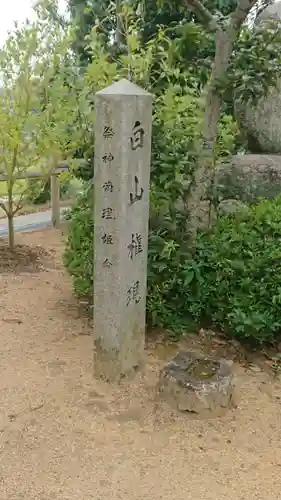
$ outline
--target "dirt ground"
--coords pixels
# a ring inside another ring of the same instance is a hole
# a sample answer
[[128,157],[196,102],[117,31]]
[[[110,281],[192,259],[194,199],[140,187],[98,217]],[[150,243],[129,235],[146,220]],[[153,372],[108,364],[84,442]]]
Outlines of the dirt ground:
[[[237,407],[218,419],[202,420],[173,411],[164,403],[157,402],[153,394],[159,367],[179,349],[179,345],[161,344],[157,334],[149,339],[146,351],[146,369],[132,381],[116,386],[95,381],[92,376],[92,347],[91,324],[82,317],[72,296],[70,283],[60,263],[61,243],[59,232],[51,229],[30,234],[16,235],[17,241],[23,245],[31,245],[36,252],[42,245],[38,259],[32,257],[31,263],[22,259],[18,268],[11,258],[8,271],[2,261],[0,299],[1,310],[0,323],[0,401],[0,500],[161,500],[243,500],[279,499],[281,488],[281,386],[265,369],[271,365],[259,356],[251,360],[252,366],[247,367],[235,362],[240,397]],[[224,341],[216,338],[206,342],[198,337],[192,336],[181,344],[223,352],[237,360],[242,353],[235,344],[227,348]]]

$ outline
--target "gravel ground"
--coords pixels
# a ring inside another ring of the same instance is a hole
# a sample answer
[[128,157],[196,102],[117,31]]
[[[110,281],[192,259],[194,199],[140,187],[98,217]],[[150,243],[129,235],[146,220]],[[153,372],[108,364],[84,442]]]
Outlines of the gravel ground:
[[173,412],[164,404],[155,402],[153,390],[159,368],[177,347],[164,349],[154,341],[150,342],[146,352],[146,370],[131,382],[117,386],[104,384],[92,378],[92,339],[90,324],[80,316],[72,296],[69,280],[64,274],[59,259],[61,248],[59,232],[51,229],[30,234],[16,235],[19,243],[32,246],[41,260],[41,265],[34,259],[28,265],[23,258],[18,267],[1,268],[0,317],[1,368],[0,387],[1,406],[0,419],[0,500],[161,500],[245,500],[279,499],[281,488],[281,386],[263,371],[248,371],[236,363],[236,369],[241,398],[237,408],[216,419],[201,420]]

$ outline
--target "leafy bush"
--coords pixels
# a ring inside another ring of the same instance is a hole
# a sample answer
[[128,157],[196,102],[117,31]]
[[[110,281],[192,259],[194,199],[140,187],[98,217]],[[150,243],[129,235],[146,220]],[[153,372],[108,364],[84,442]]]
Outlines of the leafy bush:
[[153,325],[164,326],[174,331],[179,331],[183,325],[184,321],[182,315],[184,298],[181,291],[175,286],[179,277],[179,272],[181,265],[187,257],[188,241],[187,231],[188,211],[187,201],[193,174],[196,165],[200,140],[200,125],[203,113],[201,101],[196,90],[191,85],[181,93],[176,86],[171,86],[156,100],[152,140],[152,154],[150,200],[150,223],[148,253],[148,272],[147,311],[148,319]]
[[234,215],[221,218],[213,230],[205,234],[198,235],[197,246],[193,259],[187,260],[183,267],[182,271],[188,278],[189,284],[186,288],[186,309],[197,322],[204,320],[217,325],[225,331],[242,339],[251,339],[258,342],[271,341],[281,330],[281,249],[280,245],[281,231],[281,197],[272,201],[268,200],[263,201],[258,205],[250,207]]
[[[152,325],[165,327],[177,334],[194,323],[193,318],[186,306],[186,295],[192,274],[185,264],[190,257],[190,243],[188,237],[188,199],[194,170],[198,163],[201,136],[200,127],[202,116],[202,102],[196,90],[191,85],[183,91],[178,93],[177,86],[171,86],[156,101],[152,141],[152,151],[150,211],[150,224],[148,254],[148,282],[147,309],[148,317]],[[235,145],[237,126],[229,116],[224,115],[219,123],[215,154],[219,158],[231,154]]]
[[167,241],[165,234],[154,236],[150,246],[149,265],[150,278],[149,282],[148,309],[153,322],[177,331],[191,325],[215,325],[230,335],[235,336],[241,340],[249,340],[259,343],[273,340],[281,331],[281,249],[280,245],[281,231],[281,197],[272,201],[266,200],[255,206],[246,209],[237,214],[222,217],[211,231],[198,235],[196,248],[192,256],[184,252],[175,241]]
[[[183,233],[181,243],[173,238],[169,229],[150,230],[149,238],[147,314],[152,325],[164,327],[177,334],[188,327],[196,325],[215,325],[231,336],[235,336],[241,340],[250,340],[260,343],[273,340],[281,331],[281,249],[280,245],[281,231],[281,197],[272,201],[266,200],[237,214],[222,217],[211,231],[198,235],[196,247],[192,256],[188,247],[188,243]],[[86,297],[92,301],[93,273],[93,242],[92,195],[89,189],[78,200],[76,206],[72,209],[68,240],[64,258],[64,262],[73,279],[75,293],[80,297]]]
[[63,259],[65,266],[73,279],[73,286],[75,294],[79,297],[87,298],[90,302],[92,300],[93,290],[93,228],[93,205],[92,182],[87,185],[85,189],[78,197],[76,203],[66,217],[70,221],[67,241]]

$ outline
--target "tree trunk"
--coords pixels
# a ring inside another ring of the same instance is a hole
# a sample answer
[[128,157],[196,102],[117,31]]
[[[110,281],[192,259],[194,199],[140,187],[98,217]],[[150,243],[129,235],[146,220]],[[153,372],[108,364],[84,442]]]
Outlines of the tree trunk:
[[122,17],[121,19],[122,13],[122,9],[121,0],[116,0],[116,42],[119,48],[123,41],[123,40]]
[[13,250],[15,245],[14,236],[14,226],[13,215],[12,217],[9,213],[8,218],[8,243],[11,250]]
[[13,201],[12,190],[8,185],[8,211],[7,215],[8,221],[8,243],[11,250],[13,250],[15,245],[14,230],[14,224],[13,205]]
[[230,30],[224,31],[220,29],[216,33],[216,53],[210,80],[206,88],[206,101],[204,118],[202,126],[202,136],[203,144],[201,160],[199,159],[198,167],[194,173],[193,186],[191,190],[188,202],[189,214],[189,226],[188,231],[193,240],[195,238],[197,229],[206,225],[206,219],[208,219],[209,207],[209,203],[207,199],[208,190],[211,185],[215,159],[214,156],[214,148],[216,140],[217,126],[220,116],[221,98],[216,88],[217,81],[225,75],[232,51],[235,38],[235,34],[234,30]]

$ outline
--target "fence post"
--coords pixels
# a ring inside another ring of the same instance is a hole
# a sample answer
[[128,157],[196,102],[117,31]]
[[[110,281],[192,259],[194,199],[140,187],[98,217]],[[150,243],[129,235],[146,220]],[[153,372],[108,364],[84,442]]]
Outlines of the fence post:
[[51,201],[52,219],[52,223],[53,227],[58,227],[60,223],[60,185],[57,174],[52,174],[51,177]]

